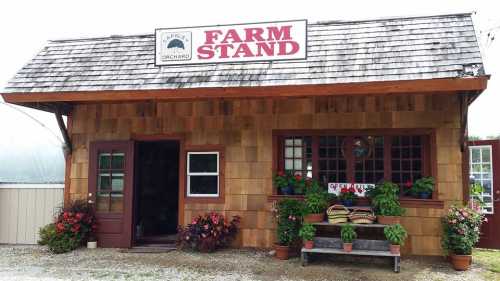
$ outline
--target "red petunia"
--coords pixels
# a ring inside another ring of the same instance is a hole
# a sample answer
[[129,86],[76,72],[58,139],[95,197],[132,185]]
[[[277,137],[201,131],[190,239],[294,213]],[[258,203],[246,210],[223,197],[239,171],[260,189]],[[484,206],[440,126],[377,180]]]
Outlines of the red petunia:
[[296,181],[300,181],[302,178],[302,176],[300,175],[296,175],[295,177]]
[[279,171],[278,174],[278,176],[282,177],[286,175],[285,174],[283,171]]
[[347,193],[348,191],[347,187],[343,187],[342,189],[341,187],[341,193]]

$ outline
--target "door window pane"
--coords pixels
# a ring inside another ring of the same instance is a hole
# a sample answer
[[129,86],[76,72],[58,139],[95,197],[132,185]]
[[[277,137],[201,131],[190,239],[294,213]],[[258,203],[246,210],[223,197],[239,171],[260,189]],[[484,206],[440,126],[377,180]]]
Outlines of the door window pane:
[[124,182],[125,176],[125,153],[114,151],[99,152],[97,159],[98,163],[97,178],[96,210],[99,212],[123,212],[123,193],[125,186]]
[[491,163],[492,162],[491,155],[491,146],[487,145],[482,146],[469,146],[470,158],[470,167],[471,183],[478,184],[482,186],[483,190],[481,194],[474,196],[484,203],[483,212],[489,214],[493,213],[493,198],[494,194],[492,189],[493,183]]

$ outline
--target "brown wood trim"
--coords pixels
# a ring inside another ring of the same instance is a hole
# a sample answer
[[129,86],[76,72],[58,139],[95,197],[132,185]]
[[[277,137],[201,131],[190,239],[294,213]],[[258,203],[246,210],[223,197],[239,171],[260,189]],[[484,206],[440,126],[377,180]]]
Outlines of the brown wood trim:
[[[401,197],[400,200],[401,206],[405,208],[427,208],[440,209],[444,208],[444,202],[440,200],[426,199],[421,199],[405,197]],[[304,195],[271,195],[267,197],[267,201],[270,202],[279,201],[283,199],[289,199],[304,200]],[[359,198],[357,206],[366,206],[370,204],[367,198]]]
[[430,135],[436,130],[433,128],[381,128],[379,129],[279,129],[273,130],[273,135],[280,136],[291,136],[306,135],[310,136],[321,135],[341,135],[346,136],[369,135],[388,136],[399,135]]
[[243,87],[186,88],[178,89],[144,90],[116,90],[94,91],[72,91],[50,92],[6,93],[2,93],[3,98],[10,103],[45,102],[77,101],[82,102],[111,101],[167,100],[182,100],[224,98],[260,98],[283,97],[299,97],[345,95],[387,94],[406,93],[453,94],[457,91],[481,91],[486,89],[489,76],[470,78],[449,78],[394,81],[386,81],[308,85],[265,86]]
[[178,225],[184,225],[185,199],[185,179],[186,163],[184,155],[185,155],[185,135],[181,133],[170,133],[168,134],[132,134],[131,139],[135,141],[151,141],[174,140],[179,141],[179,188],[178,205]]
[[183,178],[186,179],[187,177],[187,169],[186,165],[188,152],[197,152],[212,151],[219,152],[219,197],[191,197],[187,196],[187,182],[188,181],[184,180],[182,194],[184,204],[185,203],[196,203],[217,204],[221,204],[225,203],[225,145],[186,145],[183,153],[184,165],[183,174]]
[[[72,157],[72,150],[69,154],[65,154],[65,180],[63,200],[63,206],[68,207],[71,200],[71,177]],[[73,120],[72,115],[70,112],[67,116],[67,131],[69,136],[71,137],[72,133],[72,128]]]
[[400,198],[400,203],[402,207],[407,208],[426,208],[439,209],[443,209],[444,207],[444,201],[440,200],[428,199],[406,198]]

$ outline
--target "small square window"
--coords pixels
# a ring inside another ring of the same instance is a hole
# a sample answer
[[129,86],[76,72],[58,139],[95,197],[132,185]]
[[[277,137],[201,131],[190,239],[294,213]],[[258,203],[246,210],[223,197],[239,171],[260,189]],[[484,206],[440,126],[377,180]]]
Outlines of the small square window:
[[187,159],[187,195],[194,197],[219,197],[219,152],[188,152]]

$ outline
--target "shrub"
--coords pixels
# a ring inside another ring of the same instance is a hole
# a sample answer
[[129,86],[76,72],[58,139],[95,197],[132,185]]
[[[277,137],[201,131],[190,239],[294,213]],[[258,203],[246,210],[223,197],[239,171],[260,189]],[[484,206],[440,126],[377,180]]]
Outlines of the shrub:
[[399,199],[399,186],[391,182],[384,182],[376,186],[376,190],[370,192],[374,196],[372,199],[372,203],[374,207],[375,211],[377,215],[388,216],[399,216],[403,215],[405,210],[400,206]]
[[357,237],[357,233],[355,232],[355,228],[352,224],[346,223],[348,224],[343,224],[341,227],[341,240],[345,243],[352,243],[354,239],[358,238]]
[[36,242],[40,245],[48,245],[49,241],[56,235],[56,230],[54,222],[49,224],[39,229],[39,237],[40,239]]
[[61,211],[56,218],[54,223],[49,224],[39,230],[40,238],[38,242],[41,245],[47,245],[50,251],[57,254],[67,252],[75,249],[89,238],[96,231],[96,220],[91,207],[86,201],[76,201],[71,203],[69,207],[62,210]]
[[442,220],[443,229],[442,244],[443,249],[448,253],[453,253],[459,255],[469,255],[472,253],[472,249],[479,240],[480,236],[480,230],[482,223],[486,220],[481,212],[465,207],[452,206]]
[[313,240],[314,236],[315,236],[316,230],[314,226],[312,224],[306,223],[300,228],[299,232],[299,236],[304,240],[308,241]]
[[405,240],[407,237],[407,233],[404,227],[399,224],[395,224],[395,225],[386,226],[384,229],[384,233],[387,240],[393,245],[404,245]]
[[69,252],[75,250],[80,244],[82,242],[75,237],[69,234],[65,233],[66,234],[57,235],[50,239],[47,244],[49,249],[52,253],[59,254]]
[[212,252],[220,248],[226,247],[235,237],[238,231],[238,227],[240,220],[240,216],[233,216],[232,221],[226,221],[223,215],[215,213],[207,213],[206,215],[195,217],[190,224],[186,228],[179,227],[177,243],[180,249],[188,249],[203,252]]
[[278,223],[277,228],[278,244],[282,246],[289,246],[298,240],[298,233],[301,225],[302,215],[304,214],[305,204],[301,201],[290,199],[284,199],[279,201],[277,205],[277,217]]

